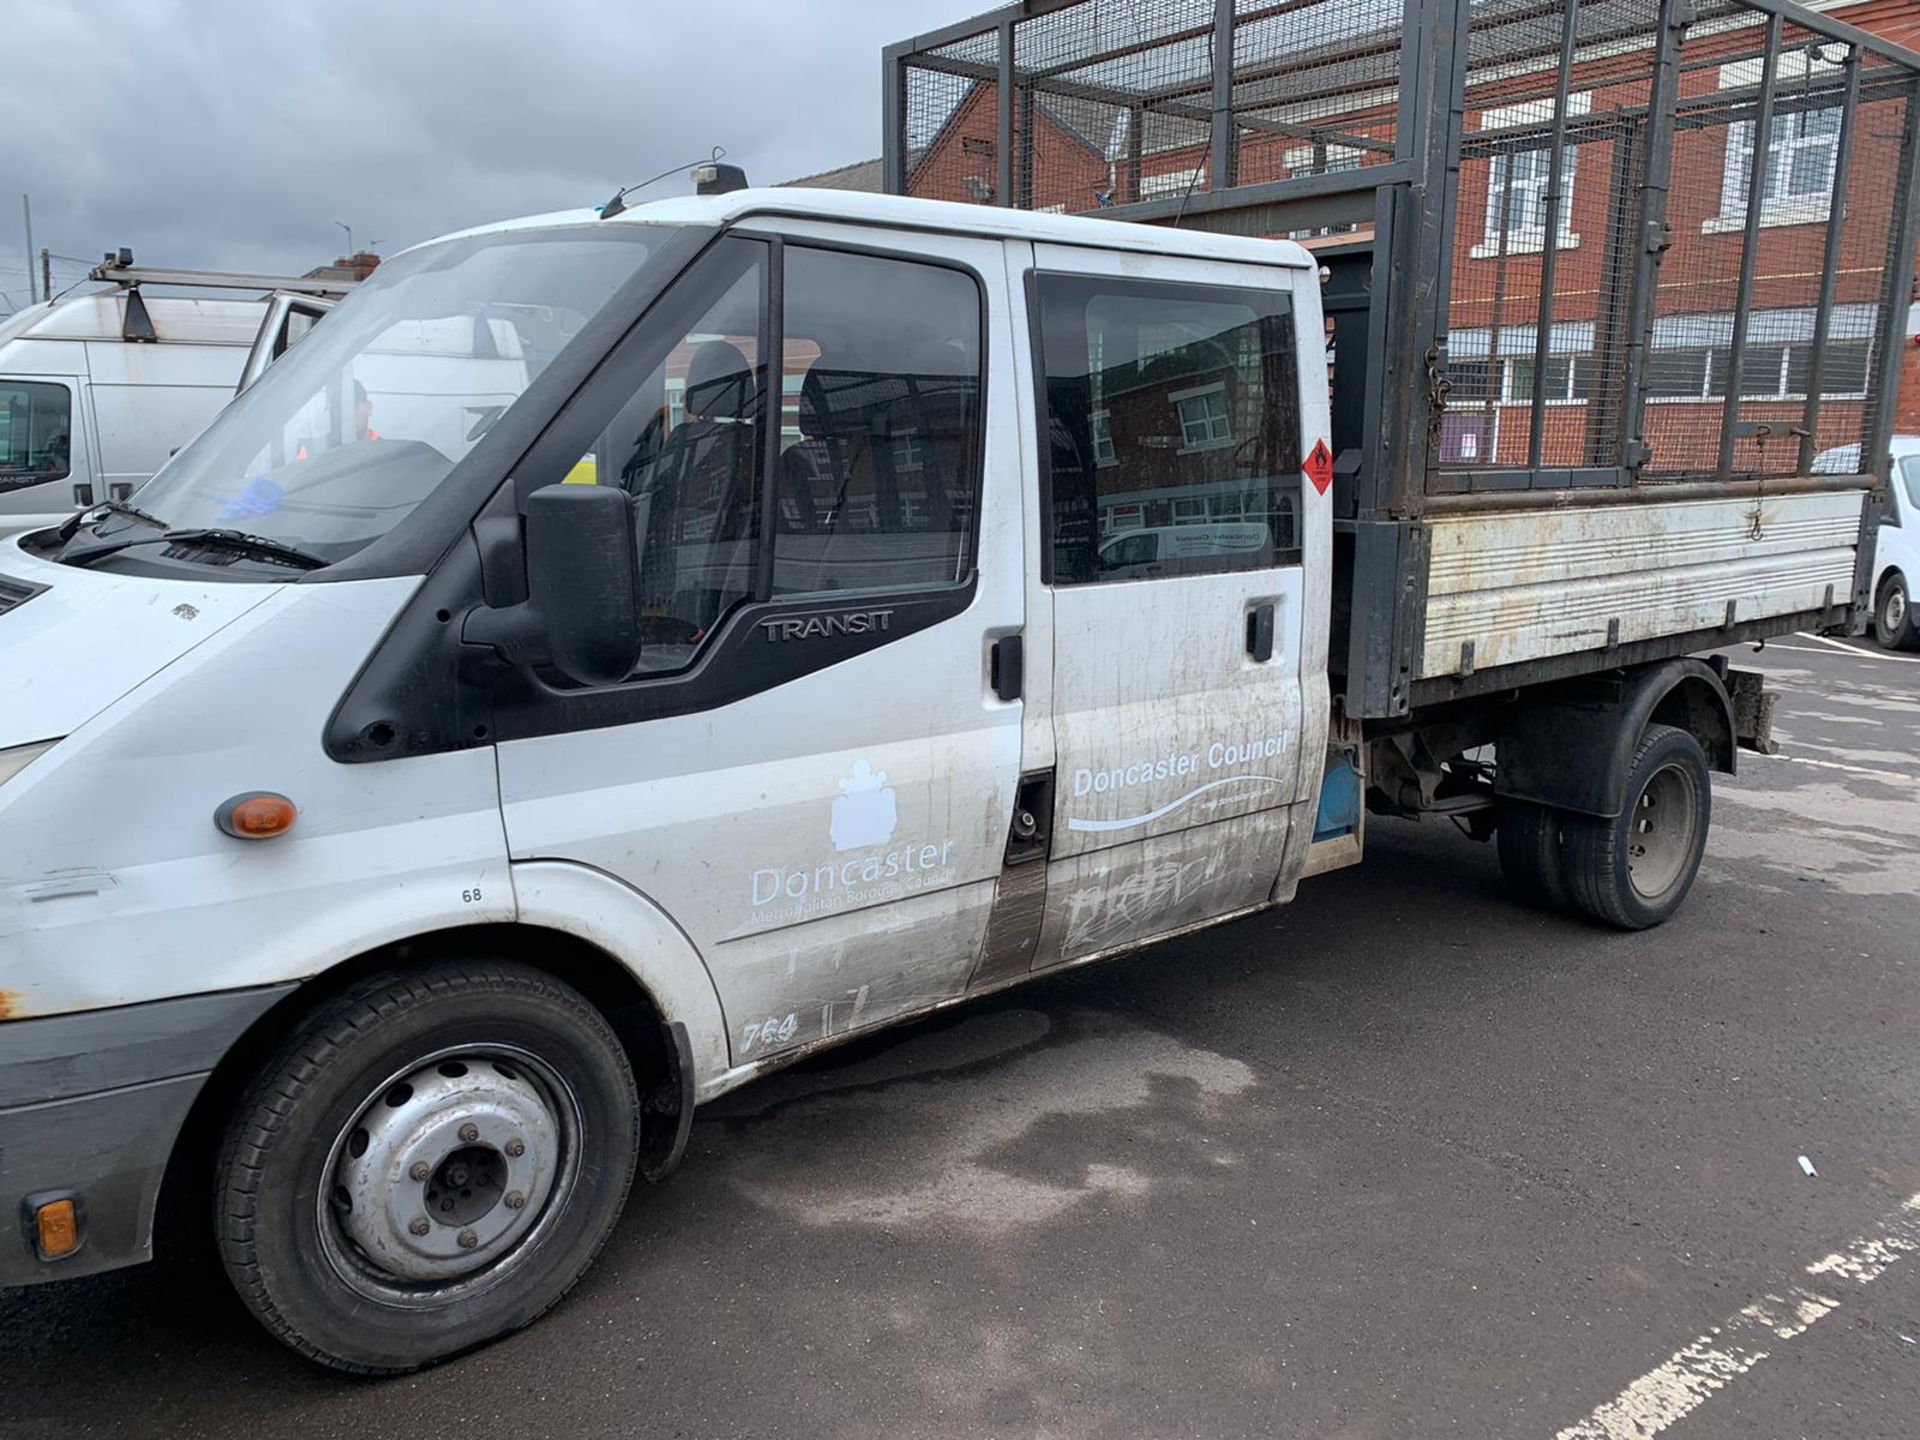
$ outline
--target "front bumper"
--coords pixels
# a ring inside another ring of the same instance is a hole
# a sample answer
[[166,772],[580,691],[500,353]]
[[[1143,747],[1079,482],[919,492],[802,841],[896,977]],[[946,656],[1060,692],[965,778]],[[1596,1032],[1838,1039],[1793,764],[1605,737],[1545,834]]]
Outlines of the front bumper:
[[[164,1172],[188,1112],[213,1068],[249,1025],[293,987],[272,987],[0,1023],[0,1288],[73,1277],[144,1261],[151,1257],[153,1216]],[[62,1260],[41,1261],[34,1247],[26,1198],[51,1193],[77,1195],[82,1222],[80,1247]]]

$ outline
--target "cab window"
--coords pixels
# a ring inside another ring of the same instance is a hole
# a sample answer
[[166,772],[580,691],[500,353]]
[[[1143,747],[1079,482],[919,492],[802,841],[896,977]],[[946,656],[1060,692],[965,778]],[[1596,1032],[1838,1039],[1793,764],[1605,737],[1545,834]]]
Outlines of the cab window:
[[981,303],[976,280],[961,271],[909,261],[789,245],[786,249],[782,445],[774,510],[773,594],[782,596],[915,588],[956,583],[969,573],[979,482]]
[[553,479],[620,486],[633,495],[641,543],[642,676],[686,670],[735,608],[752,601],[922,590],[961,583],[971,574],[981,478],[981,296],[973,276],[948,267],[793,244],[785,245],[778,369],[770,366],[769,249],[758,241],[738,240],[681,283],[697,287],[664,355],[568,474]]
[[[1283,292],[1042,274],[1036,278],[1047,406],[1045,454],[1053,584],[1246,570],[1298,562],[1300,539],[1300,468],[1298,388],[1290,296]],[[1134,527],[1164,529],[1150,558],[1141,545],[1110,543]],[[1142,571],[1146,557],[1160,562]]]
[[66,386],[54,383],[10,380],[0,382],[0,490],[16,489],[62,478],[71,472],[71,395]]

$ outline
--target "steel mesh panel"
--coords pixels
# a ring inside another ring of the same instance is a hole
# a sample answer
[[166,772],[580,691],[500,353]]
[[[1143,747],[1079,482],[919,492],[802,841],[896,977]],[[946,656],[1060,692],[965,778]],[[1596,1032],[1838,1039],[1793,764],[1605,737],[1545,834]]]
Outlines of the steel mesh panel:
[[1262,3],[1258,0],[1238,0],[1234,34],[1234,82],[1231,93],[1235,124],[1234,174],[1237,184],[1254,184],[1360,168],[1393,159],[1396,136],[1404,13],[1404,0],[1321,0],[1317,3]]
[[[976,203],[996,203],[998,196],[998,84],[996,78],[997,35],[991,34],[931,53],[924,62],[905,65],[902,113],[906,193],[923,198]],[[946,54],[964,48],[975,52],[985,45],[985,60]]]
[[[1613,465],[1627,376],[1628,340],[1624,319],[1639,230],[1637,198],[1644,178],[1646,121],[1651,92],[1649,62],[1657,0],[1585,0],[1571,8],[1572,48],[1561,67],[1569,11],[1559,6],[1489,0],[1476,8],[1468,45],[1469,61],[1447,323],[1449,393],[1433,464],[1439,470],[1565,469]],[[1558,173],[1553,163],[1556,133],[1561,147]]]
[[[1680,48],[1680,82],[1667,221],[1672,242],[1657,271],[1642,433],[1650,453],[1642,474],[1649,479],[1683,479],[1716,474],[1777,475],[1798,472],[1828,256],[1849,48],[1790,25],[1782,26],[1767,133],[1756,146],[1767,51],[1764,16],[1734,13],[1690,29]],[[1844,202],[1838,209],[1832,304],[1827,314],[1814,451],[1861,440],[1869,411],[1869,364],[1889,247],[1894,239],[1893,179],[1899,172],[1905,101],[1876,81],[1865,86],[1856,110]],[[1757,149],[1760,198],[1752,199]]]
[[1209,185],[1214,6],[1211,0],[1167,0],[1155,6],[1091,0],[1016,24],[1014,50],[1025,130],[1020,151],[1024,182],[1015,202],[1036,209],[1078,213],[1163,195],[1185,195]]

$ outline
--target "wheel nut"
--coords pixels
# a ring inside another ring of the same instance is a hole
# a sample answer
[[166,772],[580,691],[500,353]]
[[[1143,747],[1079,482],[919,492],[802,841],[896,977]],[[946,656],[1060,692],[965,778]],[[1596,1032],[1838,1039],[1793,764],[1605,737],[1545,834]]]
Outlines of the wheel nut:
[[424,1182],[430,1178],[432,1168],[424,1161],[417,1161],[412,1166],[409,1173],[414,1181]]
[[479,1138],[479,1133],[477,1125],[469,1123],[462,1126],[458,1133],[462,1142],[470,1144],[477,1142]]
[[409,1223],[409,1232],[415,1236],[425,1236],[430,1232],[431,1223],[426,1217],[417,1217]]
[[522,1140],[515,1138],[507,1141],[504,1147],[505,1153],[512,1158],[519,1158],[524,1155],[526,1147]]
[[516,1191],[510,1191],[504,1197],[504,1203],[509,1209],[516,1210],[523,1208],[526,1202],[523,1193]]
[[475,1232],[471,1230],[464,1230],[458,1235],[457,1240],[460,1248],[470,1250],[478,1246],[478,1238]]

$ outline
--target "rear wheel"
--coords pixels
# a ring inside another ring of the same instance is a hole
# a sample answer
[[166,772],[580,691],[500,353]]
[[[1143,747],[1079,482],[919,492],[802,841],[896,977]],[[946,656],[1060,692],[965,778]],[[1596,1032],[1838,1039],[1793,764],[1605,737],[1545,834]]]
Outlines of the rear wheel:
[[1661,923],[1675,913],[1690,890],[1703,855],[1710,821],[1710,778],[1705,753],[1694,735],[1668,725],[1649,724],[1636,750],[1626,786],[1627,804],[1619,816],[1606,819],[1569,814],[1563,826],[1563,880],[1572,903],[1587,915],[1624,929],[1644,929]]
[[1522,903],[1545,909],[1564,909],[1569,901],[1562,875],[1562,829],[1565,813],[1554,808],[1516,801],[1504,801],[1499,808],[1496,841],[1502,876],[1511,894]]
[[1916,624],[1911,595],[1905,577],[1897,573],[1892,575],[1883,583],[1875,610],[1875,631],[1880,644],[1886,649],[1909,651],[1920,649],[1920,624]]
[[216,1223],[223,1262],[244,1303],[282,1341],[326,1366],[366,1373],[406,1372],[529,1324],[559,1299],[588,1267],[620,1213],[636,1163],[639,1114],[633,1076],[622,1046],[599,1013],[576,992],[542,972],[511,963],[445,963],[371,978],[315,1010],[263,1068],[230,1125],[216,1170]]

